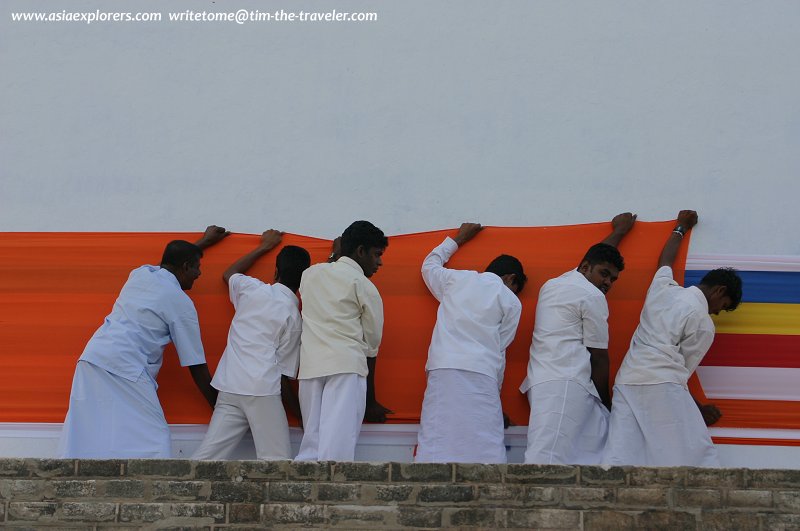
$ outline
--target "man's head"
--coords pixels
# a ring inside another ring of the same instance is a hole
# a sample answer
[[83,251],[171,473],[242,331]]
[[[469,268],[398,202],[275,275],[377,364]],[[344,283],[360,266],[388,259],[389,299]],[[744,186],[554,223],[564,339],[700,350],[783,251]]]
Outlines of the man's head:
[[176,276],[182,289],[187,290],[191,289],[194,282],[201,274],[200,269],[200,259],[203,255],[202,250],[195,244],[182,240],[175,240],[168,243],[162,256],[161,263],[161,267],[170,271]]
[[708,303],[709,309],[709,314],[717,315],[722,311],[732,311],[736,309],[741,301],[742,295],[742,281],[734,268],[718,268],[707,273],[702,279],[698,287],[704,294]]
[[604,293],[608,293],[613,283],[618,279],[619,275],[624,269],[624,260],[617,248],[611,245],[603,243],[598,243],[589,248],[582,260],[577,270],[585,276],[587,280],[599,289]]
[[310,265],[310,256],[307,250],[299,246],[287,245],[278,254],[276,258],[276,265],[275,280],[280,283],[285,285],[294,292],[298,291],[302,274]]
[[381,257],[389,242],[381,230],[368,221],[355,221],[344,231],[341,237],[341,254],[354,260],[360,265],[366,277],[371,277],[382,265]]
[[509,255],[500,255],[491,262],[486,268],[486,272],[497,274],[503,280],[504,284],[516,294],[519,294],[523,289],[527,281],[527,278],[524,272],[522,264],[517,258]]

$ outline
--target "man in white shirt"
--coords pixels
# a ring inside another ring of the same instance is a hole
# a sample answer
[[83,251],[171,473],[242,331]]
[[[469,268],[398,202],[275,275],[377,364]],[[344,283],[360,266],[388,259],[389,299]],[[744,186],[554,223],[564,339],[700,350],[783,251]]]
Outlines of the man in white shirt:
[[300,288],[303,322],[299,374],[299,397],[304,426],[304,434],[297,460],[318,461],[325,460],[354,461],[355,450],[363,419],[383,422],[388,411],[376,401],[374,384],[375,362],[383,331],[383,307],[379,291],[369,279],[382,264],[382,256],[389,243],[383,232],[368,221],[356,221],[345,230],[340,239],[341,257],[332,262],[313,265],[303,273]]
[[590,247],[577,268],[546,282],[539,293],[527,376],[519,390],[526,393],[531,407],[525,463],[548,464],[599,464],[607,436],[608,409],[611,404],[609,393],[608,324],[608,308],[606,295],[624,268],[624,261],[616,247],[635,224],[636,214],[624,213],[613,217],[611,234],[602,242]]
[[188,366],[196,385],[212,407],[216,400],[216,392],[210,384],[211,378],[205,359],[195,307],[184,291],[189,290],[200,275],[200,260],[204,249],[220,241],[229,234],[224,228],[211,225],[195,244],[180,240],[171,241],[165,248],[160,267],[145,265],[132,271],[110,313],[88,343],[76,366],[67,414],[59,443],[59,455],[64,458],[171,458],[170,432],[156,393],[156,379],[163,360],[163,349],[170,342],[174,343],[182,366]]
[[507,254],[493,259],[484,273],[443,267],[458,249],[473,238],[482,228],[481,224],[463,223],[455,238],[448,237],[425,258],[422,267],[422,276],[431,293],[440,303],[426,363],[427,385],[423,401],[416,462],[450,462],[505,463],[504,425],[500,394],[505,368],[505,350],[514,338],[521,312],[521,304],[518,297],[527,279],[519,260]]
[[274,281],[272,285],[244,274],[261,258],[280,243],[283,232],[269,229],[262,234],[260,245],[233,263],[223,274],[235,312],[228,335],[227,343],[211,384],[220,393],[205,437],[193,458],[199,460],[226,459],[249,429],[252,434],[258,459],[267,460],[291,459],[289,428],[281,397],[285,398],[293,413],[300,417],[299,403],[287,379],[296,377],[299,361],[301,321],[297,294],[302,273],[310,266],[310,254],[299,246],[285,246],[277,255]]
[[699,404],[688,391],[687,382],[714,341],[715,327],[709,315],[736,309],[742,298],[742,281],[734,270],[722,268],[709,272],[696,287],[682,288],[673,278],[672,266],[684,235],[697,223],[697,212],[685,210],[679,213],[676,227],[667,240],[660,256],[657,271],[649,289],[638,325],[615,381],[609,435],[603,462],[612,465],[663,466],[719,466],[718,456],[706,427],[716,422],[722,414],[715,406]]

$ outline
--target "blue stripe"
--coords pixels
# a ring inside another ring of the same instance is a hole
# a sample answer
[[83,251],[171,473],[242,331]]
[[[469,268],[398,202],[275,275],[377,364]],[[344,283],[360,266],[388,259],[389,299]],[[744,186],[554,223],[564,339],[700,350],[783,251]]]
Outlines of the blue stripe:
[[[790,303],[795,304],[800,303],[800,272],[739,271],[743,284],[743,302],[774,303]],[[708,270],[685,270],[685,286],[697,285]]]

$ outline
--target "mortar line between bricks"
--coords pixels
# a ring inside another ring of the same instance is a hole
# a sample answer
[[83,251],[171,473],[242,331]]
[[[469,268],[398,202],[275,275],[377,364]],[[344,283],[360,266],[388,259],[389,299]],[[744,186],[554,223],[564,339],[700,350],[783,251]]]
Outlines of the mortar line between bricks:
[[455,484],[456,482],[456,470],[457,466],[455,463],[451,463],[451,483]]

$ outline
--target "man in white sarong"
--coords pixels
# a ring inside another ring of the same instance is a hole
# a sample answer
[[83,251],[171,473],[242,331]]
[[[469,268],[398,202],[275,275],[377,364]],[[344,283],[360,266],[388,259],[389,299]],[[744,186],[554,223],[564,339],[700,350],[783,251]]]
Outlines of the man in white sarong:
[[204,249],[220,241],[229,234],[224,228],[211,225],[195,244],[180,240],[171,241],[165,248],[160,266],[145,265],[132,271],[110,313],[88,343],[76,366],[68,410],[60,440],[58,454],[63,458],[171,458],[170,432],[156,393],[156,379],[163,360],[163,348],[171,342],[175,344],[181,366],[188,366],[197,387],[212,407],[216,400],[202,345],[197,314],[193,303],[184,291],[189,290],[200,275],[200,260]]
[[736,309],[742,298],[742,281],[733,269],[711,270],[696,287],[682,288],[673,278],[672,266],[684,235],[697,223],[697,212],[686,210],[679,213],[676,227],[667,240],[660,256],[657,271],[649,289],[637,328],[621,367],[616,376],[608,440],[603,463],[613,465],[662,466],[719,466],[719,459],[706,427],[716,422],[722,414],[715,406],[696,401],[688,391],[687,382],[713,342],[715,327],[709,315]]
[[473,238],[482,228],[480,224],[463,223],[455,238],[448,237],[425,258],[422,267],[422,276],[431,293],[440,303],[426,363],[427,384],[422,407],[416,462],[450,462],[505,463],[504,424],[500,395],[505,367],[505,350],[514,338],[520,317],[521,305],[518,296],[527,279],[519,260],[507,254],[493,259],[484,273],[443,267],[458,249]]
[[310,266],[310,254],[299,246],[285,246],[277,255],[274,281],[272,285],[245,274],[257,261],[280,243],[283,232],[269,229],[262,234],[260,245],[233,263],[223,274],[235,312],[228,335],[227,343],[211,384],[219,393],[207,433],[193,458],[199,460],[226,459],[249,429],[252,434],[258,459],[269,460],[291,459],[289,428],[281,396],[294,414],[300,417],[299,403],[288,380],[296,377],[299,361],[301,318],[297,293],[303,271]]
[[299,374],[299,398],[305,431],[296,460],[312,461],[333,460],[354,462],[356,445],[363,421],[384,422],[389,411],[377,402],[374,383],[375,363],[383,328],[383,307],[379,291],[369,279],[379,269],[388,240],[382,231],[368,221],[356,221],[345,230],[340,239],[341,257],[335,250],[329,263],[315,264],[303,273],[300,288],[303,322]]
[[624,261],[616,247],[635,224],[636,214],[623,213],[613,217],[611,234],[602,242],[590,247],[577,268],[546,282],[539,293],[527,376],[519,390],[526,393],[531,407],[525,463],[548,464],[599,464],[607,437],[608,413],[611,403],[609,392],[608,325],[608,309],[606,295],[624,268]]

